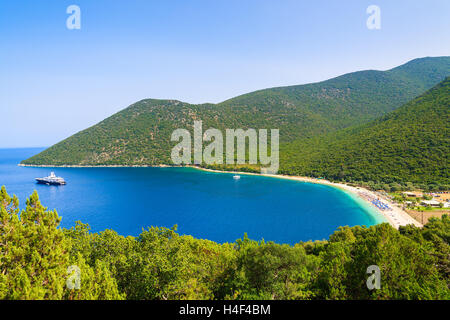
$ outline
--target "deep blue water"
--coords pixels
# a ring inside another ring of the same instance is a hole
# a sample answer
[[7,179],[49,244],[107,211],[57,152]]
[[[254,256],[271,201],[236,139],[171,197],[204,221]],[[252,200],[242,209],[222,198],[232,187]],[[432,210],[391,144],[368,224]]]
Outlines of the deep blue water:
[[[371,209],[339,189],[327,186],[259,176],[242,175],[240,180],[233,180],[233,174],[207,172],[189,168],[36,168],[16,166],[19,162],[43,150],[29,149],[0,149],[0,185],[5,185],[9,194],[16,194],[24,207],[26,198],[36,189],[43,204],[50,209],[56,209],[62,217],[61,226],[71,228],[77,220],[90,224],[93,232],[112,229],[123,235],[137,235],[145,228],[152,226],[171,227],[177,223],[179,233],[220,242],[233,242],[247,232],[250,238],[257,240],[263,239],[293,244],[303,240],[315,240],[327,238],[340,225],[374,225],[383,219]],[[49,175],[50,171],[55,171],[56,175],[65,177],[67,186],[49,186],[36,184],[34,178]]]

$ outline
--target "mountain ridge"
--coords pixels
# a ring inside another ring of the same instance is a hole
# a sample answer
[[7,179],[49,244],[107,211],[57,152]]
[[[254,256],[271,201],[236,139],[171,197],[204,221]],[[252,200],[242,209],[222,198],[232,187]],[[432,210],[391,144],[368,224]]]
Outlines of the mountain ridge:
[[[449,186],[450,121],[450,76],[446,79],[416,98],[397,109],[369,123],[331,133],[316,140],[316,144],[307,144],[303,141],[292,142],[292,146],[285,148],[293,151],[284,153],[289,159],[280,162],[294,165],[290,168],[281,168],[292,173],[299,172],[313,176],[325,176],[334,180],[381,181],[392,183],[400,182],[408,184],[419,183]],[[303,153],[294,153],[297,149],[305,150]]]
[[171,133],[178,128],[184,128],[192,130],[193,120],[202,120],[205,129],[211,127],[221,130],[228,128],[280,128],[280,151],[283,153],[286,145],[294,141],[311,139],[343,129],[367,123],[392,111],[421,94],[450,75],[450,57],[426,57],[412,60],[400,66],[385,71],[367,70],[350,73],[316,83],[264,89],[245,94],[229,99],[217,104],[207,103],[195,105],[171,99],[143,99],[114,114],[93,126],[79,132],[21,163],[31,165],[150,165],[171,164],[170,152],[175,143],[170,142]]

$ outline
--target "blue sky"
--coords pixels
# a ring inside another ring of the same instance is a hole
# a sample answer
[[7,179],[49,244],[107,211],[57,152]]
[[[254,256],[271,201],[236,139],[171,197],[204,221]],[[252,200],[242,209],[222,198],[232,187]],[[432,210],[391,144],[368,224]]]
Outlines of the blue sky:
[[[49,146],[144,98],[172,98],[192,103],[219,102],[240,94],[263,88],[320,81],[349,72],[367,69],[386,70],[418,57],[450,55],[450,0],[347,1],[235,0],[159,0],[69,0],[0,0],[0,147]],[[81,30],[66,29],[66,8],[73,3],[81,8]],[[373,3],[381,8],[381,30],[368,30],[366,8]]]

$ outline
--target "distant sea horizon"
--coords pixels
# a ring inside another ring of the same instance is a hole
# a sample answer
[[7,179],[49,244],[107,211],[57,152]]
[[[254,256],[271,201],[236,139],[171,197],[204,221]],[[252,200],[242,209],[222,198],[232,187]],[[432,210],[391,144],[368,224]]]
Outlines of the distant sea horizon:
[[[179,233],[223,243],[233,242],[247,233],[251,239],[293,244],[303,241],[327,239],[339,226],[372,225],[386,221],[376,210],[349,193],[334,187],[285,179],[252,175],[244,175],[238,180],[233,179],[234,173],[207,172],[190,168],[57,168],[19,167],[20,162],[46,149],[35,147],[31,148],[0,148],[0,186],[5,185],[7,192],[18,196],[22,210],[26,200],[34,190],[38,191],[42,204],[51,210],[55,209],[62,218],[61,227],[72,228],[77,220],[89,224],[92,232],[99,232],[110,228],[124,236],[136,236],[149,226],[170,227],[177,225]],[[48,176],[51,170],[68,181],[66,186],[49,186],[36,184],[34,178]]]

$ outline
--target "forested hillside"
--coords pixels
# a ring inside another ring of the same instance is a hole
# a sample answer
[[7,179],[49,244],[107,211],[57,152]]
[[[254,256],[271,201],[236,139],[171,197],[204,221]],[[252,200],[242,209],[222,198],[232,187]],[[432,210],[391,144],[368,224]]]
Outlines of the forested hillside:
[[[3,186],[0,191],[0,299],[136,299],[306,299],[450,299],[450,250],[449,243],[450,218],[445,215],[440,219],[433,218],[422,229],[410,225],[397,230],[385,223],[368,228],[359,226],[339,228],[327,241],[301,242],[293,246],[249,239],[245,236],[234,243],[221,244],[177,234],[175,228],[171,229],[153,227],[142,232],[139,237],[124,237],[111,230],[91,234],[88,225],[80,223],[70,229],[58,228],[61,219],[55,211],[47,211],[40,202],[36,191],[27,202],[26,209],[19,214],[19,203],[17,198],[9,196]],[[366,282],[368,277],[367,268],[372,265],[379,266],[381,274],[381,288],[369,291]],[[70,265],[73,272],[66,273]]]
[[441,185],[447,191],[450,183],[449,167],[450,139],[450,77],[417,98],[385,116],[367,124],[342,130],[316,139],[296,141],[287,146],[280,162],[284,173],[306,175],[318,177],[326,177],[334,180],[355,181],[368,181],[389,183],[398,182],[405,184],[409,182],[414,184]]
[[308,139],[373,120],[397,108],[438,83],[450,74],[450,57],[416,59],[389,71],[362,71],[348,74],[329,80],[313,84],[267,89],[243,95],[218,104],[193,105],[173,100],[142,100],[97,124],[70,137],[22,163],[41,165],[148,165],[171,164],[170,153],[175,143],[170,142],[171,133],[178,128],[192,129],[193,120],[203,120],[204,129],[211,127],[220,129],[231,128],[253,128],[280,129],[281,153],[283,155],[286,143]]

